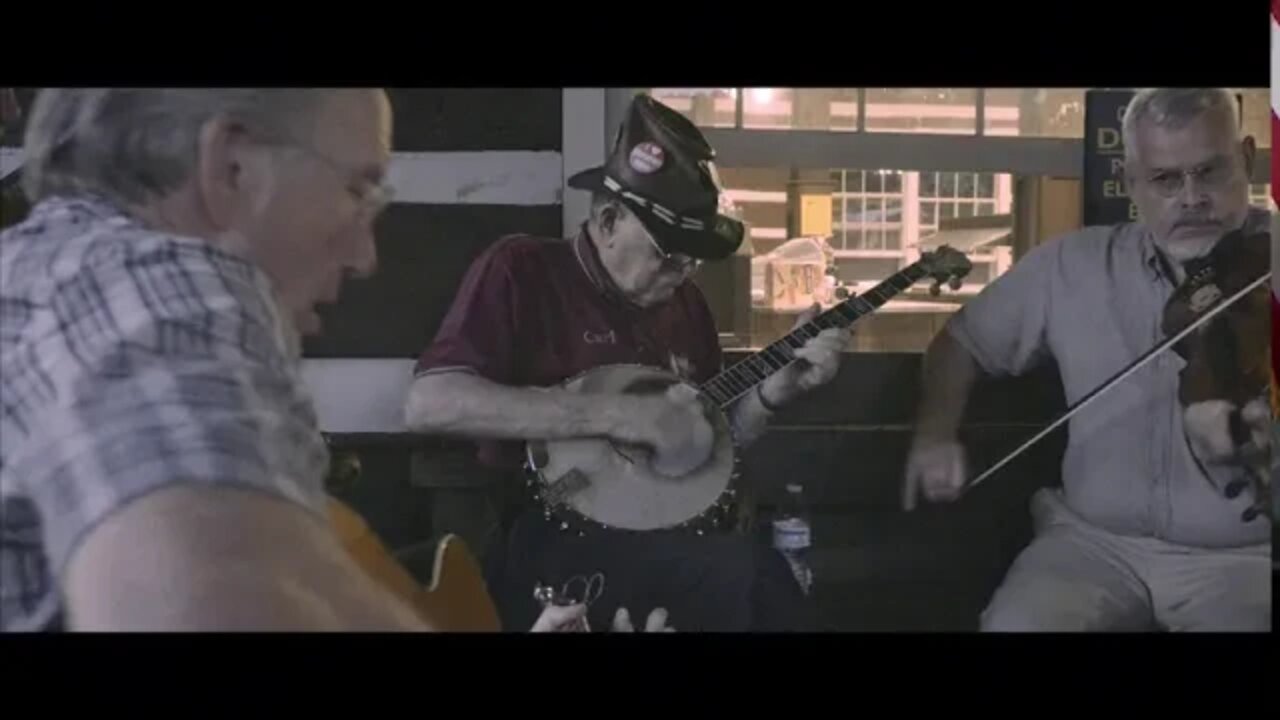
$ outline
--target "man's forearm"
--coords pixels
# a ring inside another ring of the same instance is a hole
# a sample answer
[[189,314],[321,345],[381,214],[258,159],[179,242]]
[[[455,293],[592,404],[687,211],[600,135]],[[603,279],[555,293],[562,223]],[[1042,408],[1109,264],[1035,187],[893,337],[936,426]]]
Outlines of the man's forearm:
[[72,630],[107,631],[135,630],[168,631],[250,630],[255,631],[409,631],[430,629],[406,603],[369,577],[337,541],[331,529],[289,504],[254,493],[208,486],[158,490],[110,516],[87,535],[65,571],[63,588],[68,608],[68,625]]
[[981,369],[971,354],[944,329],[935,337],[923,359],[921,399],[917,415],[917,434],[949,438],[956,434],[970,394],[981,374]]
[[340,583],[282,573],[269,575],[252,568],[221,568],[206,569],[196,577],[184,576],[179,583],[170,581],[179,575],[168,573],[132,584],[108,579],[89,592],[78,594],[69,611],[68,626],[72,631],[178,631],[187,632],[226,631],[273,632],[417,632],[430,630],[412,611],[361,575],[347,573]]
[[557,439],[596,436],[612,436],[623,425],[625,409],[616,396],[585,393],[579,394],[560,389],[516,388],[495,383],[477,375],[461,371],[429,374],[414,380],[405,407],[405,422],[409,429],[416,432],[500,439]]

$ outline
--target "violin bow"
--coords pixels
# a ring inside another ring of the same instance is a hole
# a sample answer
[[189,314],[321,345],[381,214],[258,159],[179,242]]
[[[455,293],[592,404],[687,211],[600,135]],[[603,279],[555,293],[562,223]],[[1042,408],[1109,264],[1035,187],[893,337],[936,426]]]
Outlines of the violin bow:
[[1268,271],[1227,299],[1219,302],[1215,307],[1198,318],[1181,331],[1152,348],[1104,383],[1080,399],[1070,407],[1052,423],[1033,436],[997,463],[978,476],[965,487],[964,492],[971,490],[1049,434],[1114,386],[1125,379],[1161,353],[1173,346],[1200,326],[1272,278],[1272,272]]

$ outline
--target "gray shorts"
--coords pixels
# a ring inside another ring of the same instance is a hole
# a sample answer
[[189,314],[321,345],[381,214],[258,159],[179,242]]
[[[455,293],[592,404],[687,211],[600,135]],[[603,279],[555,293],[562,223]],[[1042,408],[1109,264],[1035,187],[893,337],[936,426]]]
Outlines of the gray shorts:
[[1206,549],[1178,546],[1153,538],[1119,536],[1088,524],[1065,505],[1059,490],[1043,489],[1034,496],[1031,504],[1036,533],[1034,540],[1018,556],[980,619],[983,631],[1137,631],[1162,629],[1172,631],[1270,631],[1272,614],[1271,585],[1271,543],[1233,549]]

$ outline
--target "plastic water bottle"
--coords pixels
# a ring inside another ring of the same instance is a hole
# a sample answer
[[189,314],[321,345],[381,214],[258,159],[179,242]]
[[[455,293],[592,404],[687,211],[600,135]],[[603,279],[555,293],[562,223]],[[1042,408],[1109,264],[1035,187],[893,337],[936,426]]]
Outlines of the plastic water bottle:
[[805,595],[811,591],[813,579],[812,571],[808,562],[808,555],[811,544],[811,525],[803,487],[799,484],[787,484],[785,497],[779,508],[778,516],[773,522],[773,546],[789,563],[798,583]]

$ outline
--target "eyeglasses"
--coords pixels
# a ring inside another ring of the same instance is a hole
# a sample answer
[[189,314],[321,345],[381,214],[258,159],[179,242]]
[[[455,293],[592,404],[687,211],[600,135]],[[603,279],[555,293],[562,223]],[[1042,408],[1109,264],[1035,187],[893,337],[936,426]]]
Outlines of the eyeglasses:
[[681,254],[675,254],[665,251],[658,243],[651,233],[646,230],[645,235],[653,248],[662,260],[664,264],[676,270],[684,272],[690,272],[697,269],[702,264],[702,260]]
[[1231,184],[1235,169],[1235,163],[1224,158],[1191,170],[1171,170],[1158,172],[1146,177],[1146,182],[1160,195],[1167,198],[1174,197],[1184,190],[1187,178],[1194,178],[1198,189],[1211,191],[1224,189]]
[[325,165],[345,182],[347,191],[353,198],[357,206],[357,217],[364,219],[376,218],[394,199],[394,188],[387,182],[376,182],[364,177],[352,177],[352,169],[341,164],[307,144],[294,140],[290,140],[281,144],[300,151]]

